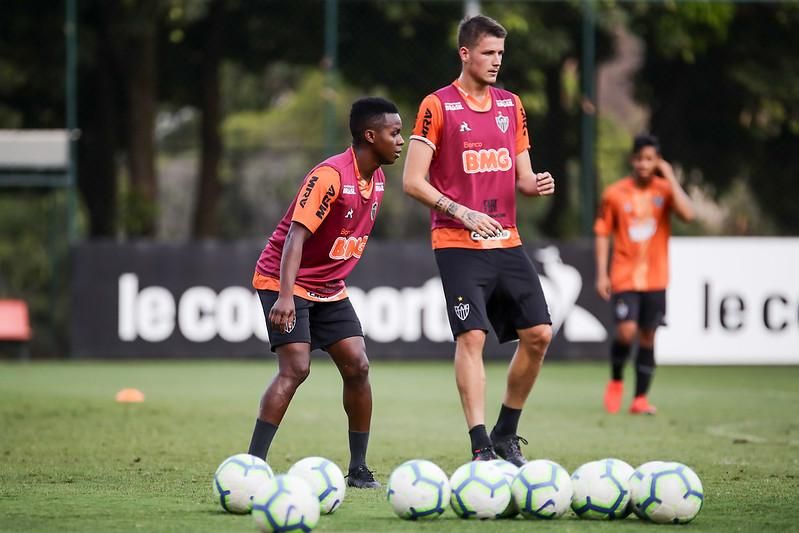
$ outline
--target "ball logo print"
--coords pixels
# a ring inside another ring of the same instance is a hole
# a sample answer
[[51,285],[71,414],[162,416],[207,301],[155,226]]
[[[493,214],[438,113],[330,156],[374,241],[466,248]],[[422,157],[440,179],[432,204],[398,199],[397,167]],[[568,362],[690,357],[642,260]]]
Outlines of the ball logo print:
[[387,487],[387,499],[396,515],[404,519],[413,520],[437,518],[444,512],[449,501],[451,493],[448,477],[440,467],[428,460],[409,460],[397,467],[390,476]]

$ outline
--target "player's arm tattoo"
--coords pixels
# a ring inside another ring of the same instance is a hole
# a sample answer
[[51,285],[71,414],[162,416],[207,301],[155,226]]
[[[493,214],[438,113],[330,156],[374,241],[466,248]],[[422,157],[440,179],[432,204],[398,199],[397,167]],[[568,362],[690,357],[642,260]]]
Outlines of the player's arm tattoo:
[[434,209],[454,218],[461,206],[456,202],[443,195],[435,202]]

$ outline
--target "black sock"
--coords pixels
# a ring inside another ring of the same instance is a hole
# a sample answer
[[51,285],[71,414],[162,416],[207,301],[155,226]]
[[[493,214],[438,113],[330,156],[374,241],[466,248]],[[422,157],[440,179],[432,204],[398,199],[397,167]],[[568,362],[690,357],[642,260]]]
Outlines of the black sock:
[[516,435],[519,421],[521,413],[521,409],[514,409],[502,404],[498,419],[492,433],[498,436]]
[[653,348],[649,348],[639,347],[638,354],[636,361],[636,379],[635,396],[645,395],[648,392],[656,367]]
[[470,435],[472,451],[475,451],[481,449],[486,448],[491,446],[491,442],[488,436],[486,428],[484,424],[473,426],[469,431],[469,435]]
[[369,432],[349,431],[349,444],[351,457],[349,466],[349,470],[351,471],[361,465],[365,465],[366,461],[365,460],[369,437]]
[[611,346],[611,376],[613,380],[619,381],[623,379],[623,374],[624,366],[629,355],[631,347],[630,345],[624,344],[617,340],[614,340]]
[[248,453],[260,458],[265,459],[272,441],[278,428],[278,426],[262,420],[257,419],[249,447]]

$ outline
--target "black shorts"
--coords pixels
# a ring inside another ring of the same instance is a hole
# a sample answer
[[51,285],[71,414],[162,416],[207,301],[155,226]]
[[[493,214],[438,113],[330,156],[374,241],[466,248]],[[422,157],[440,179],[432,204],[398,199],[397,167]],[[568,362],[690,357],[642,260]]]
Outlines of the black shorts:
[[296,313],[296,321],[293,329],[289,332],[284,333],[271,327],[268,320],[269,312],[278,298],[278,292],[269,290],[258,290],[263,309],[272,351],[276,351],[279,346],[290,343],[309,343],[312,350],[319,348],[326,350],[331,345],[343,339],[356,336],[364,337],[361,325],[349,298],[332,302],[319,302],[311,301],[295,296],[294,301]]
[[612,299],[613,313],[616,323],[627,321],[636,321],[640,329],[654,330],[659,326],[665,324],[666,302],[666,290],[658,291],[630,291],[613,294]]
[[518,339],[518,330],[544,324],[551,324],[551,318],[536,269],[522,247],[504,249],[477,250],[452,248],[438,249],[435,254],[444,290],[450,326],[454,337],[466,331],[478,329],[486,331],[492,326],[500,343]]

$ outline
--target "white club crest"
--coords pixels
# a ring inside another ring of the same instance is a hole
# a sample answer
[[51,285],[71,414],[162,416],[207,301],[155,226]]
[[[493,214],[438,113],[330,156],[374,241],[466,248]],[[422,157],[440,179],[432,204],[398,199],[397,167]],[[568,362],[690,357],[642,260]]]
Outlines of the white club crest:
[[500,111],[496,117],[496,121],[498,128],[503,132],[501,133],[506,133],[508,129],[509,125],[509,116],[505,115]]
[[454,306],[454,310],[457,317],[462,321],[463,321],[468,317],[470,309],[470,305],[468,304],[460,303]]
[[291,321],[285,324],[283,333],[286,334],[291,333],[294,329],[296,325],[296,314],[295,317],[293,317]]
[[376,202],[375,201],[372,205],[370,214],[372,222],[373,221],[374,221],[376,217],[378,207],[378,203]]

